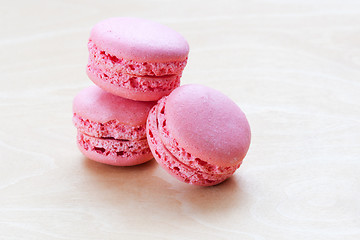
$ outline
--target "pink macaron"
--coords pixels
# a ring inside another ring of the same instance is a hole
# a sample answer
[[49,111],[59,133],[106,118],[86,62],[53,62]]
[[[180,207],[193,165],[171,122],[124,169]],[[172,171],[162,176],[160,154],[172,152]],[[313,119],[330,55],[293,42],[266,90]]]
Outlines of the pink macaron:
[[77,141],[80,151],[88,158],[98,162],[118,166],[128,166],[141,164],[153,158],[146,139],[146,120],[150,109],[154,106],[155,102],[146,102],[129,100],[109,93],[96,86],[91,86],[80,91],[73,100],[73,122],[77,130]]
[[168,96],[163,97],[150,111],[147,121],[147,137],[150,148],[156,161],[172,175],[184,182],[196,185],[205,186],[215,185],[222,182],[231,176],[240,166],[249,148],[251,137],[250,127],[245,115],[239,107],[228,97],[216,90],[205,86],[204,85],[184,85],[176,89]]
[[87,73],[90,79],[97,85],[107,91],[116,95],[133,100],[148,101],[158,100],[163,96],[167,95],[174,89],[180,85],[180,78],[186,65],[189,51],[189,46],[186,40],[179,33],[164,25],[151,21],[143,19],[119,17],[115,18],[106,19],[96,24],[91,31],[88,45],[89,55],[89,59],[87,67]]

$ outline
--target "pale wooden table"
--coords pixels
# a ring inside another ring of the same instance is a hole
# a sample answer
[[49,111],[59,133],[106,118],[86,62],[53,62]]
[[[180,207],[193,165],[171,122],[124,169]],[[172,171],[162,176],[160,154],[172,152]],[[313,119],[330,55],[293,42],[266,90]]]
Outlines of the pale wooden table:
[[[341,0],[306,1],[302,0],[212,1],[68,1],[2,1],[0,5],[0,100],[0,161],[0,239],[257,239],[308,239],[315,240],[360,239],[360,2],[356,0]],[[172,178],[153,161],[137,167],[119,168],[102,165],[85,159],[78,150],[75,143],[76,131],[71,122],[73,97],[80,89],[91,84],[85,73],[87,58],[87,41],[90,29],[97,21],[114,16],[131,16],[147,18],[166,24],[180,32],[188,39],[191,49],[189,61],[182,78],[182,83],[200,83],[213,87],[229,95],[246,113],[252,128],[252,145],[243,165],[231,179],[217,187],[203,188],[186,185]]]

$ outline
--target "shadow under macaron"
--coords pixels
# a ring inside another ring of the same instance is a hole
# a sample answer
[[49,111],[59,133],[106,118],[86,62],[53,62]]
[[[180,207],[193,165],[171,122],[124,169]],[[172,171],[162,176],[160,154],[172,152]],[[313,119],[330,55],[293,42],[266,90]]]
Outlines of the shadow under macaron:
[[[132,166],[115,166],[98,162],[92,160],[84,156],[83,159],[83,164],[89,172],[90,173],[97,177],[111,178],[114,177],[120,177],[119,175],[123,177],[127,177],[131,178],[131,176],[138,176],[139,174],[143,174],[143,172],[145,172],[149,173],[149,171],[157,165],[156,161],[152,158],[152,159],[144,163]],[[120,178],[118,179],[121,180]]]
[[212,186],[205,187],[201,186],[183,186],[178,193],[178,197],[177,198],[182,200],[183,206],[183,210],[190,213],[195,213],[199,216],[210,216],[214,214],[216,215],[220,210],[223,213],[230,212],[234,209],[242,208],[240,207],[247,197],[246,198],[246,194],[243,190],[243,184],[240,178],[233,176],[223,182],[219,184]]
[[[98,192],[95,196],[100,202],[107,201],[120,206],[123,203],[146,201],[148,206],[156,208],[170,209],[177,208],[181,212],[194,212],[201,216],[210,216],[220,211],[225,213],[239,207],[245,197],[242,187],[241,179],[233,176],[218,185],[208,187],[191,185],[177,180],[165,172],[159,174],[159,171],[164,171],[157,163],[154,159],[139,165],[122,167],[108,165],[96,162],[84,157],[83,164],[87,173],[88,184],[91,184],[93,190]],[[118,200],[113,202],[111,199],[106,200],[103,196],[109,194],[109,198]]]

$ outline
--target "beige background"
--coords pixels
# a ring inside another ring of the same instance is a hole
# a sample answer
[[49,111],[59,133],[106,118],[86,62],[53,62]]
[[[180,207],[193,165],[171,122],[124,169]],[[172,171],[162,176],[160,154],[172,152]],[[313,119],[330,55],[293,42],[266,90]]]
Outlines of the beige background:
[[[2,1],[0,5],[0,116],[0,239],[240,239],[244,240],[283,239],[360,239],[360,4],[360,0],[330,0],[316,1],[304,0],[164,1],[119,1]],[[213,87],[229,95],[246,113],[252,128],[252,145],[243,165],[230,180],[216,187],[204,188],[187,185],[172,178],[153,161],[136,167],[119,168],[102,165],[86,159],[79,152],[75,143],[76,131],[72,124],[72,99],[79,90],[91,84],[85,73],[87,58],[87,41],[90,29],[97,21],[114,16],[133,16],[151,19],[167,25],[182,33],[188,39],[191,49],[188,64],[183,74],[182,83],[200,83]]]

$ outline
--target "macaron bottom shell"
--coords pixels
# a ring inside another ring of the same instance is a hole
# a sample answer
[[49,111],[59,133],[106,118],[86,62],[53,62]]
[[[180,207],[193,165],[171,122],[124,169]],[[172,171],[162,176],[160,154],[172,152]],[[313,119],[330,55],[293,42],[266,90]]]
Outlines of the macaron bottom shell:
[[123,124],[117,120],[113,120],[102,123],[83,118],[74,112],[73,117],[73,123],[77,129],[79,131],[87,135],[99,138],[106,138],[110,139],[111,138],[118,139],[135,140],[142,139],[146,137],[146,133],[145,126],[139,125],[141,126],[130,126]]
[[187,165],[182,162],[177,158],[167,149],[162,140],[159,132],[158,125],[157,114],[159,105],[155,105],[150,112],[147,121],[147,137],[149,146],[151,150],[156,161],[166,170],[173,176],[179,180],[183,182],[195,185],[202,186],[209,186],[216,185],[224,181],[231,176],[233,172],[231,173],[224,174],[208,173],[200,171],[191,166]]
[[170,94],[173,89],[177,88],[180,84],[180,79],[181,75],[173,75],[161,77],[137,76],[131,76],[131,75],[106,72],[92,65],[88,65],[87,70],[87,74],[90,80],[100,87],[106,91],[115,95],[133,100],[142,101],[155,101],[166,95]]
[[152,159],[153,157],[147,143],[147,139],[135,140],[119,140],[111,138],[101,138],[93,137],[78,131],[77,134],[77,143],[80,150],[85,156],[94,161],[111,165],[116,166],[131,166],[141,164],[148,161]]

